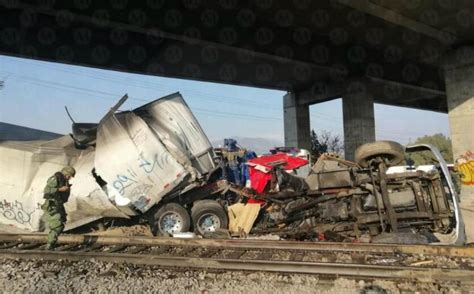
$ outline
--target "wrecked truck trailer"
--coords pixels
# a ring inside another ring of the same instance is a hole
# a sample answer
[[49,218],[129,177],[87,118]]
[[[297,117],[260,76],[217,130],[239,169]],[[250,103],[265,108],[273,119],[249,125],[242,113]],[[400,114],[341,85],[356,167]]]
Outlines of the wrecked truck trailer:
[[216,164],[212,147],[196,119],[180,94],[176,93],[159,99],[130,111],[116,112],[126,100],[126,95],[96,124],[73,123],[73,134],[50,141],[20,142],[0,142],[0,169],[2,173],[0,188],[2,199],[0,222],[32,231],[39,231],[42,212],[39,207],[43,201],[43,188],[48,177],[65,165],[71,165],[77,170],[69,200],[65,205],[67,216],[66,231],[105,218],[125,218],[144,217],[150,221],[155,233],[160,234],[188,231],[193,227],[200,232],[228,227],[225,210],[219,202],[219,187],[213,183],[220,171]]
[[[260,202],[260,212],[250,231],[251,234],[272,234],[288,239],[312,240],[352,241],[391,243],[419,243],[464,244],[464,227],[458,205],[458,199],[445,163],[438,150],[428,145],[415,145],[404,148],[396,142],[380,141],[360,146],[356,152],[356,162],[351,162],[327,155],[320,157],[307,177],[299,177],[286,171],[288,165],[298,163],[294,160],[290,163],[272,158],[255,160],[253,165],[261,171],[266,171],[266,176],[259,176],[266,182],[251,184],[261,189],[250,194],[248,190],[234,186],[234,191],[242,196],[243,202],[247,199]],[[404,172],[391,171],[389,167],[394,167],[405,159],[405,154],[419,151],[430,151],[439,163],[436,168],[426,171],[410,167]]]
[[[209,141],[180,94],[175,93],[129,111],[117,112],[118,108],[127,100],[126,95],[96,124],[73,123],[73,134],[49,141],[19,142],[0,142],[0,222],[32,231],[40,230],[41,204],[43,200],[43,189],[47,178],[67,164],[74,166],[77,171],[69,200],[65,205],[68,215],[66,231],[103,219],[116,218],[147,219],[156,234],[165,235],[193,230],[201,234],[228,228],[231,233],[243,236],[249,234],[274,234],[286,239],[410,243],[463,243],[463,226],[456,194],[444,161],[438,151],[426,145],[403,147],[393,142],[377,142],[364,145],[357,150],[356,163],[328,156],[321,157],[305,178],[286,172],[302,164],[302,158],[288,164],[290,157],[278,154],[269,162],[268,175],[259,175],[265,183],[251,182],[253,189],[236,185],[220,179],[222,174]],[[393,173],[389,169],[403,161],[406,153],[430,150],[439,163],[437,169],[426,171],[413,170]],[[257,166],[263,163],[261,158],[253,160]]]

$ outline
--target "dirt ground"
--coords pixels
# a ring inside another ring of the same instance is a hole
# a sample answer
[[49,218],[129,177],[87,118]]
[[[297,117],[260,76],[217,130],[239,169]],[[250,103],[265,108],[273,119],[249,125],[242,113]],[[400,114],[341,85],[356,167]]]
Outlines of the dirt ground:
[[88,234],[91,234],[89,235],[104,236],[150,236],[152,237],[153,235],[149,226],[145,225],[132,225],[134,226],[125,227],[127,226],[117,227],[112,228],[102,231],[96,231]]
[[[94,231],[88,234],[92,235],[109,236],[153,236],[150,227],[146,225],[135,225],[131,226],[123,226],[110,228],[106,230],[102,231]],[[14,227],[16,226],[0,224],[0,233],[23,234],[33,233],[32,232],[25,230]],[[36,234],[46,234],[43,232],[33,232]],[[68,232],[64,232],[63,234],[68,234]]]

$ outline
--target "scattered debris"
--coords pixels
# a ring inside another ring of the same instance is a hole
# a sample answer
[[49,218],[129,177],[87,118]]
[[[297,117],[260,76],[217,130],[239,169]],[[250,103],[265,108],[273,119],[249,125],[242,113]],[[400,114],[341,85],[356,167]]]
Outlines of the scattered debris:
[[260,210],[260,205],[258,204],[247,203],[247,204],[240,203],[236,203],[228,207],[229,225],[229,230],[232,234],[239,235],[243,233],[247,235],[249,234],[257,217]]
[[229,231],[225,229],[217,229],[217,230],[212,232],[208,232],[204,233],[203,237],[209,239],[231,239],[231,235]]
[[[305,163],[297,163],[285,155],[277,158],[273,155],[250,160],[252,186],[256,192],[241,193],[239,189],[234,187],[233,191],[241,196],[241,202],[260,201],[261,211],[250,233],[257,234],[275,234],[287,239],[345,242],[364,242],[426,244],[439,241],[433,233],[442,234],[453,237],[450,242],[463,242],[459,237],[460,224],[454,213],[458,208],[455,202],[455,192],[451,190],[447,193],[443,184],[447,179],[443,170],[417,171],[393,173],[386,172],[390,166],[399,163],[404,157],[404,148],[395,142],[378,142],[361,146],[358,150],[359,157],[357,163],[347,161],[325,155],[319,158],[306,179],[293,174],[284,168],[290,166],[297,168]],[[394,155],[388,161],[379,149]],[[255,184],[252,175],[256,175]]]
[[422,261],[416,262],[409,264],[412,266],[416,266],[425,265],[432,264],[433,262],[433,260],[425,260],[427,261]]
[[153,236],[149,226],[145,225],[136,225],[132,226],[123,226],[110,228],[104,231],[96,231],[88,234],[91,234],[89,235],[102,236]]
[[[463,243],[457,198],[446,165],[439,152],[426,145],[403,147],[396,142],[382,141],[365,144],[357,149],[355,163],[328,155],[321,155],[313,167],[309,168],[309,156],[302,150],[275,148],[271,154],[257,157],[254,153],[239,147],[235,140],[226,139],[224,148],[213,150],[208,139],[181,95],[175,93],[129,111],[118,112],[118,108],[127,100],[126,94],[97,124],[73,122],[73,134],[52,141],[30,142],[0,142],[0,154],[9,160],[0,162],[0,169],[10,171],[0,185],[0,190],[7,199],[0,199],[0,222],[33,231],[40,229],[42,190],[45,180],[65,163],[76,166],[77,174],[73,181],[72,193],[66,207],[68,214],[67,229],[90,224],[105,217],[109,219],[126,218],[137,224],[147,220],[151,228],[133,232],[115,229],[92,233],[96,235],[128,234],[191,237],[196,235],[228,238],[229,234],[243,238],[253,235],[275,235],[282,239],[347,242],[416,243]],[[431,151],[440,164],[429,170],[417,170],[410,167],[394,171],[389,169],[404,161],[406,152]],[[13,185],[21,175],[32,175],[17,185]]]

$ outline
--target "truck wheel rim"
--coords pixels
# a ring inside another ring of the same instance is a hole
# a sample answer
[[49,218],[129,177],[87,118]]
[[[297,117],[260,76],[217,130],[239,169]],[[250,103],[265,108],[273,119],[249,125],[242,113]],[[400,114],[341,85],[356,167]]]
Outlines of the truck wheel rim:
[[220,228],[221,227],[221,223],[219,217],[214,214],[204,214],[199,218],[198,223],[198,227],[200,232],[213,232]]
[[169,233],[181,232],[183,227],[183,221],[181,217],[176,213],[171,212],[164,214],[161,218],[159,224],[162,231]]

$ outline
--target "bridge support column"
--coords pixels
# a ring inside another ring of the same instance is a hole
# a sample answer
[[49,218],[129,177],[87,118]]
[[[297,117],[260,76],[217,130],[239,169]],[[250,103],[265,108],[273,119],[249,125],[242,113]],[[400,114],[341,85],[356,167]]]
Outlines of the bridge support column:
[[375,131],[374,108],[373,97],[365,91],[357,91],[355,92],[348,92],[343,97],[343,118],[345,158],[347,160],[354,160],[354,154],[357,147],[363,144],[375,141]]
[[474,242],[474,47],[463,47],[454,52],[446,59],[445,68],[445,77],[449,119],[454,161],[461,176],[461,210],[465,221],[466,233],[468,242]]
[[297,93],[287,93],[284,97],[284,126],[285,146],[290,147],[296,147],[303,148],[309,150],[311,149],[310,130],[309,104],[299,105],[298,97]]

